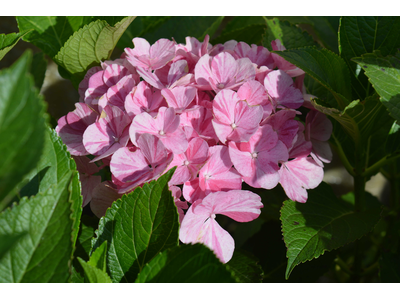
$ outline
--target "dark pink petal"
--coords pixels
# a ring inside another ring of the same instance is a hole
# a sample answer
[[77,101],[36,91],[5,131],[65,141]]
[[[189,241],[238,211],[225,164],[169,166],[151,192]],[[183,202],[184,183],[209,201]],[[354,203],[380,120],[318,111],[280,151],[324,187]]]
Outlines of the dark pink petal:
[[56,131],[66,145],[68,150],[72,155],[81,156],[89,154],[89,153],[85,148],[83,144],[83,134],[87,127],[96,121],[98,114],[94,111],[87,105],[84,103],[76,103],[75,105],[76,109],[58,120],[58,126],[56,127]]
[[104,97],[99,100],[98,104],[103,110],[106,105],[116,106],[122,110],[124,110],[126,96],[132,91],[136,84],[135,80],[133,79],[133,75],[129,75],[122,78],[117,84],[110,87]]
[[83,80],[80,82],[78,90],[80,96],[79,101],[80,102],[84,102],[86,90],[88,89],[89,85],[89,80],[91,76],[100,71],[102,71],[102,68],[98,66],[96,66],[91,68],[86,72],[86,73]]
[[188,181],[184,183],[182,192],[185,199],[187,201],[190,203],[194,203],[196,201],[200,199],[203,199],[206,195],[205,191],[203,191],[200,187],[199,182],[199,178],[195,178],[194,180]]
[[323,168],[318,165],[314,161],[311,157],[302,157],[283,163],[279,172],[280,176],[280,183],[284,189],[286,194],[291,200],[303,203],[306,203],[308,195],[306,189],[312,189],[318,186],[321,182],[323,178]]
[[308,112],[306,119],[306,131],[305,135],[307,140],[313,139],[321,141],[328,141],[332,133],[332,129],[333,129],[331,121],[327,118],[325,114],[315,110],[311,110],[313,111]]
[[117,191],[112,187],[112,183],[105,181],[107,182],[102,182],[96,186],[94,190],[92,195],[93,197],[90,203],[90,207],[93,213],[99,218],[103,217],[109,207],[111,207],[112,203],[121,197],[121,195],[117,193]]

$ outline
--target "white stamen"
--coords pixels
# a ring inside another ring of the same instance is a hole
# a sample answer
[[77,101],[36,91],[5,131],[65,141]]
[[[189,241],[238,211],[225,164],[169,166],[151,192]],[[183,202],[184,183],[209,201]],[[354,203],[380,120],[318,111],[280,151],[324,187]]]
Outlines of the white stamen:
[[215,214],[211,214],[211,218],[215,219],[216,217],[216,215]]
[[191,163],[187,160],[185,160],[183,164],[186,166],[187,166]]
[[225,85],[221,83],[219,83],[218,85],[217,83],[217,88],[220,89],[224,89]]
[[252,158],[257,158],[258,154],[255,152],[251,154]]
[[238,126],[234,123],[231,124],[232,129],[236,129],[237,127]]
[[159,133],[161,135],[165,135],[165,132],[162,130],[160,130]]

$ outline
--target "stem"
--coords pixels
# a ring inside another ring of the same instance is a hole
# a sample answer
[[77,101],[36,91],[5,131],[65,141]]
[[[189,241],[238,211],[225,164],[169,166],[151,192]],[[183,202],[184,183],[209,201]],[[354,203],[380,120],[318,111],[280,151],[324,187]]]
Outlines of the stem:
[[362,175],[357,175],[355,176],[354,177],[354,186],[355,206],[355,212],[360,212],[364,210],[365,208],[365,190],[366,178]]
[[395,160],[400,157],[400,153],[396,153],[395,155],[389,155],[384,157],[373,165],[366,169],[364,173],[364,176],[368,177],[373,175],[379,171],[381,167]]
[[350,175],[355,176],[354,169],[354,168],[350,163],[347,158],[340,143],[337,139],[333,133],[332,132],[332,137],[334,138],[336,145],[332,145],[335,149],[340,158],[340,159],[343,164],[343,165],[349,173]]
[[342,260],[338,255],[335,260],[335,263],[346,273],[350,275],[354,275],[354,274],[343,260]]

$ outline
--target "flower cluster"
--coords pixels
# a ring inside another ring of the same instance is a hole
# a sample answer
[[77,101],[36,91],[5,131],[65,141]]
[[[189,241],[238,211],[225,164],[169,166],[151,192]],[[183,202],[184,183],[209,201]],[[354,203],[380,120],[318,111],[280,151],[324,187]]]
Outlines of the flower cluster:
[[[162,38],[152,45],[142,38],[133,38],[134,49],[126,48],[120,59],[105,61],[99,66],[90,69],[79,87],[80,101],[76,104],[76,109],[60,119],[56,130],[76,160],[82,184],[83,206],[89,203],[93,212],[101,217],[114,200],[175,167],[176,171],[169,183],[180,217],[180,240],[184,243],[200,242],[210,247],[223,262],[229,261],[234,251],[234,240],[215,220],[216,214],[223,214],[239,222],[247,222],[259,217],[263,205],[258,195],[242,189],[242,182],[256,188],[271,189],[280,184],[290,199],[300,202],[307,202],[307,189],[315,188],[323,179],[323,163],[330,162],[332,154],[328,142],[333,127],[325,115],[313,109],[303,84],[304,72],[264,47],[233,41],[212,46],[207,35],[203,42],[187,36],[185,45]],[[111,180],[103,182],[96,172],[108,165],[111,172]],[[301,105],[309,109],[304,123],[298,120]],[[272,48],[279,51],[285,49],[278,40],[272,42]]]

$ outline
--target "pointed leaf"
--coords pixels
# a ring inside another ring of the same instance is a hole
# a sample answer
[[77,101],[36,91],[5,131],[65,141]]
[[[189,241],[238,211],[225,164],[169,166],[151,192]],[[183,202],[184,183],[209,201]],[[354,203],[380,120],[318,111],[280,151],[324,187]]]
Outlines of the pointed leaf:
[[21,38],[29,32],[29,30],[17,33],[4,34],[0,34],[0,60],[15,46],[20,39]]
[[107,241],[108,240],[104,241],[102,245],[95,250],[92,254],[88,262],[87,263],[92,266],[103,271],[104,272],[106,272],[106,261],[107,245]]
[[30,198],[23,198],[19,204],[3,212],[0,216],[0,234],[16,234],[20,232],[28,232],[28,234],[17,241],[15,245],[0,261],[0,282],[66,282],[70,276],[70,270],[74,244],[73,239],[74,220],[71,219],[73,190],[79,184],[77,172],[69,172],[69,176],[64,177],[62,181],[42,193]]
[[177,209],[174,203],[171,193],[168,189],[168,182],[172,176],[174,168],[161,177],[156,181],[144,184],[143,187],[139,187],[129,194],[114,202],[111,208],[107,210],[105,217],[101,218],[96,235],[92,242],[92,251],[101,245],[104,241],[108,241],[109,248],[107,251],[107,264],[108,272],[114,282],[133,282],[139,273],[149,261],[161,251],[173,246],[178,245],[178,235],[179,225]]
[[27,234],[26,232],[21,232],[23,233],[8,234],[4,234],[0,235],[0,242],[1,240],[0,247],[0,259],[9,251],[10,251],[17,241]]
[[231,271],[238,280],[243,283],[252,283],[256,282],[261,283],[263,275],[263,271],[257,260],[254,256],[250,257],[251,256],[246,255],[239,251],[235,251],[233,256],[231,260],[227,264],[227,265]]
[[278,54],[286,60],[295,65],[304,71],[323,86],[330,92],[332,93],[337,103],[335,104],[330,104],[335,108],[343,109],[352,101],[350,78],[349,70],[344,60],[332,52],[324,48],[320,50],[314,47],[306,47],[304,48],[294,49],[282,51],[274,51],[274,53]]
[[228,282],[232,283],[236,282],[235,278],[231,271],[223,264],[219,260],[212,251],[202,244],[184,244],[167,250],[158,254],[149,263],[145,265],[143,269],[138,276],[136,282],[141,283],[149,282],[156,283],[224,283]]
[[390,113],[391,116],[400,122],[400,52],[397,52],[395,56],[391,56],[383,57],[378,54],[380,53],[369,53],[352,60],[356,62],[362,67],[376,91],[381,96],[380,100],[386,107]]
[[92,265],[86,262],[82,259],[78,257],[78,260],[84,269],[85,277],[89,283],[112,283],[111,279],[108,274],[104,271],[100,269],[99,269]]
[[331,187],[323,181],[317,188],[309,191],[309,196],[307,202],[303,204],[289,200],[285,201],[281,211],[282,231],[287,250],[288,263],[286,271],[286,278],[288,278],[294,267],[300,263],[316,258],[328,251],[338,248],[356,240],[371,231],[379,220],[381,211],[379,201],[373,196],[367,193],[366,202],[366,210],[358,213],[354,213],[354,196],[351,192],[340,199],[337,199]]
[[34,89],[34,85],[32,77],[28,74],[31,58],[30,52],[26,52],[11,68],[0,71],[0,134],[1,138],[0,143],[0,151],[2,158],[0,161],[0,212],[11,199],[14,194],[13,190],[18,182],[22,180],[25,174],[32,170],[36,164],[42,152],[45,133],[45,106],[42,97],[38,95],[38,91]]
[[114,25],[116,26],[110,26],[105,20],[98,20],[90,23],[77,31],[71,36],[67,40],[54,58],[55,62],[69,73],[74,84],[77,86],[84,76],[89,68],[99,64],[103,60],[109,59],[113,50],[122,34],[135,17],[127,17]]
[[316,45],[312,37],[308,33],[304,31],[300,28],[285,21],[280,21],[277,17],[272,19],[266,19],[267,24],[268,28],[267,27],[266,35],[263,41],[264,46],[271,50],[271,42],[274,40],[279,39],[284,47],[287,49],[297,48]]

